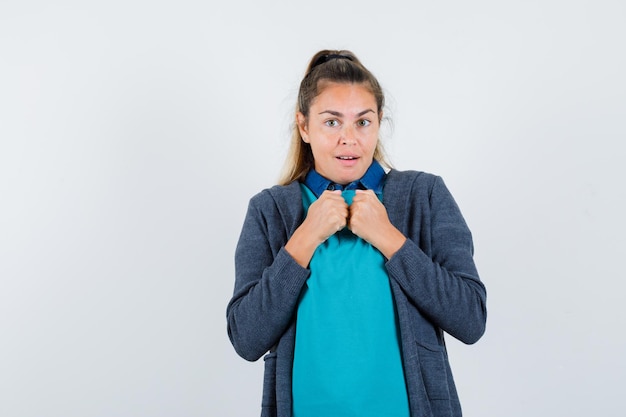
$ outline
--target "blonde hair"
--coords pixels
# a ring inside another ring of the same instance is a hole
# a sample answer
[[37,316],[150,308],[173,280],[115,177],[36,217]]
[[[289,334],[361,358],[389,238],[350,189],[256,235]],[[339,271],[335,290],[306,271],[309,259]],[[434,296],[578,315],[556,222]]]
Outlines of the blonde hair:
[[[380,118],[385,102],[384,94],[377,80],[371,72],[365,68],[352,52],[345,50],[322,50],[314,55],[307,68],[305,75],[300,84],[296,106],[295,115],[299,112],[308,118],[311,102],[323,91],[325,82],[364,84],[374,96],[377,104],[377,111]],[[306,175],[314,166],[314,160],[310,145],[303,141],[296,121],[294,116],[290,144],[282,172],[279,181],[279,185],[286,185],[296,180],[302,181]],[[391,168],[379,138],[374,153],[373,158],[387,168]]]

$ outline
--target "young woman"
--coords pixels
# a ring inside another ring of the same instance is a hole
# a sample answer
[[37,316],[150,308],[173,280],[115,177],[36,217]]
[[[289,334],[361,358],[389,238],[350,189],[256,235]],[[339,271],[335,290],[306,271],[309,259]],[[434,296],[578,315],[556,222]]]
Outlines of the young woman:
[[292,417],[426,417],[461,416],[461,410],[444,343],[444,332],[470,345],[484,334],[486,319],[486,292],[475,267],[471,234],[458,207],[440,177],[420,171],[397,171],[387,164],[378,138],[385,98],[377,80],[350,51],[323,51],[313,56],[299,89],[291,147],[281,184],[262,191],[251,199],[235,255],[236,271],[234,294],[227,308],[228,334],[237,353],[251,362],[265,355],[265,372],[261,416]]

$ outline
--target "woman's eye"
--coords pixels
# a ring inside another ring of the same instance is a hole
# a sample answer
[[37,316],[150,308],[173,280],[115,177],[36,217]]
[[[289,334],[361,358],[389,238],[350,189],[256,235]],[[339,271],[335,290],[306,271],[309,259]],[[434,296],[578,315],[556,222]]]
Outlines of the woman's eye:
[[362,120],[360,120],[357,122],[358,126],[365,127],[365,126],[369,126],[371,123],[371,121],[364,119]]
[[332,127],[336,127],[338,125],[338,121],[336,120],[328,120],[325,122],[327,126]]

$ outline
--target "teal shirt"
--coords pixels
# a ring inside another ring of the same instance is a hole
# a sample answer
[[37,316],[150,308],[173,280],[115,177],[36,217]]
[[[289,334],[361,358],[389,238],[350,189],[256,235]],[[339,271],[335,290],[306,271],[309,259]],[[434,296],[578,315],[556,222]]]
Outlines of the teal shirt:
[[[310,263],[311,273],[301,297],[297,314],[292,386],[294,417],[409,417],[409,409],[399,344],[399,337],[395,309],[383,256],[379,251],[346,228],[332,236],[318,247]],[[316,198],[310,189],[301,185],[305,213]],[[348,204],[352,201],[354,190],[347,190],[342,193]]]

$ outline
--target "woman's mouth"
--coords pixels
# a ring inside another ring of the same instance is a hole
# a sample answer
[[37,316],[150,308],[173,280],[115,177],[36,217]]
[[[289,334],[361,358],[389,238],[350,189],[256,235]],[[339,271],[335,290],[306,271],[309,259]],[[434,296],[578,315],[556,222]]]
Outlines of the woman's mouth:
[[347,155],[342,155],[335,158],[339,161],[339,165],[345,168],[351,168],[357,165],[359,160],[359,156]]

